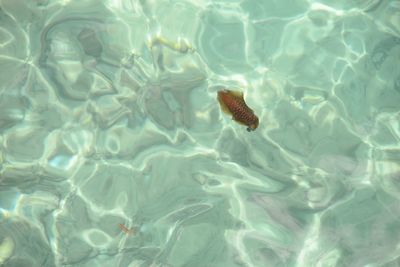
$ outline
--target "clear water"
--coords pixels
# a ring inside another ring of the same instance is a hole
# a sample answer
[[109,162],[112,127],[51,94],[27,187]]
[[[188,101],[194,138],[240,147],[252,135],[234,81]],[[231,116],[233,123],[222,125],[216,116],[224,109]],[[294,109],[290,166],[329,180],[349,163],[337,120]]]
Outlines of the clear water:
[[[263,266],[379,266],[392,267],[400,265],[400,1],[390,0],[188,0],[184,1],[148,0],[0,0],[0,265],[17,267],[34,266],[130,266],[208,267]],[[216,99],[216,93],[221,87],[243,91],[248,104],[260,118],[260,128],[251,133],[222,113]]]

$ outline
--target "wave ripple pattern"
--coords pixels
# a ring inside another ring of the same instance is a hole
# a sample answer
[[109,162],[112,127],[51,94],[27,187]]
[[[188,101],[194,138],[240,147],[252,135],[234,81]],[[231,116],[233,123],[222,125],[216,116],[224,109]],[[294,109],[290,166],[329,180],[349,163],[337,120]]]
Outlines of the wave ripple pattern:
[[[64,266],[176,267],[365,266],[400,267],[400,3],[394,0],[181,0],[0,0],[0,265],[9,267]],[[256,131],[250,133],[221,112],[216,96],[222,88],[243,91],[246,101],[260,118],[260,125]]]

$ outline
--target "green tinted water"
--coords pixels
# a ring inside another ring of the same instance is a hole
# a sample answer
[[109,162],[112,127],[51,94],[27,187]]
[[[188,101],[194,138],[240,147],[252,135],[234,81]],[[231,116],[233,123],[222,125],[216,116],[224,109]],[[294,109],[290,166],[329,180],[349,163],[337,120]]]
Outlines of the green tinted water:
[[[206,267],[233,266],[339,266],[400,266],[400,67],[400,2],[373,0],[299,0],[183,1],[109,0],[0,0],[0,265],[20,267],[31,266],[141,266]],[[223,88],[242,90],[248,104],[260,118],[260,127],[251,133],[222,113],[216,99],[216,92]]]

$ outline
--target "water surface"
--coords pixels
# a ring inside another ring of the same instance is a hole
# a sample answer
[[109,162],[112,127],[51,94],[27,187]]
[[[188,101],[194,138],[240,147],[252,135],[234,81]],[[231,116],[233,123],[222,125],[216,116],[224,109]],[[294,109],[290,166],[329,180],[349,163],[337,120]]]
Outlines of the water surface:
[[[400,68],[400,2],[393,0],[278,0],[189,0],[185,1],[139,0],[0,0],[0,265],[20,267],[31,266],[211,267],[268,266],[350,266],[389,267],[400,266]],[[217,91],[224,88],[243,91],[247,103],[260,118],[260,127],[251,133],[222,113],[216,99]]]

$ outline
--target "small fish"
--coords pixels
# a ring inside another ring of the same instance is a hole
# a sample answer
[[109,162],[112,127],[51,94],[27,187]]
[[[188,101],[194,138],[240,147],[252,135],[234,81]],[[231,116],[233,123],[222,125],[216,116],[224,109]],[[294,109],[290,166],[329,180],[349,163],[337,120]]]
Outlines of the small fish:
[[118,223],[118,226],[122,232],[124,232],[126,234],[131,235],[135,233],[135,232],[134,228],[127,228],[125,225],[120,223],[119,225]]
[[232,116],[233,120],[234,120],[241,124],[248,126],[247,131],[254,131],[258,127],[259,123],[259,119],[254,113],[252,109],[248,107],[244,100],[243,93],[239,91],[223,90],[218,92],[218,100],[220,104],[222,111]]

